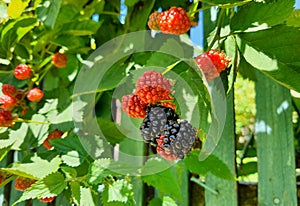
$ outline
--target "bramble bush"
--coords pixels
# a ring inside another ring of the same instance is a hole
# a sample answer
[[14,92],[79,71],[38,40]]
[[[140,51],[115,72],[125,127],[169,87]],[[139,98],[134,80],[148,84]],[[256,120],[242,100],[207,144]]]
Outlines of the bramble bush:
[[[293,7],[295,2],[291,0],[267,0],[259,2],[250,0],[230,0],[225,2],[219,0],[185,1],[125,0],[125,6],[116,0],[108,1],[54,0],[48,1],[12,0],[0,2],[1,16],[0,75],[2,92],[0,96],[0,157],[1,163],[0,186],[8,189],[11,184],[17,191],[4,197],[8,204],[16,205],[24,201],[58,202],[62,204],[91,205],[137,205],[144,201],[151,205],[185,205],[182,189],[185,183],[181,180],[188,172],[197,177],[204,177],[209,173],[224,179],[234,180],[235,176],[223,161],[211,154],[221,137],[226,117],[226,95],[232,91],[238,73],[245,78],[255,81],[255,70],[290,89],[300,92],[299,66],[300,40],[299,17]],[[199,19],[199,11],[205,11],[216,7],[217,17],[205,42],[205,47],[202,52],[192,44],[188,34],[191,27],[196,26]],[[155,188],[158,195],[150,200],[139,198],[143,183]],[[157,126],[151,108],[161,112],[164,117]],[[155,77],[143,80],[143,84],[137,84],[148,71],[152,71]],[[174,119],[163,119],[175,113],[179,117]],[[155,133],[149,139],[147,129]],[[299,103],[294,107],[299,111]]]

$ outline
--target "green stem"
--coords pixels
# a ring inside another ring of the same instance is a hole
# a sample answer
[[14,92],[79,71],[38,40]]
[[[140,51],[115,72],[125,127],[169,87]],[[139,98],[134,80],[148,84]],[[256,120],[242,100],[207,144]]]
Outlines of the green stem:
[[106,11],[102,11],[102,12],[97,13],[100,15],[102,14],[107,15],[118,16],[121,14],[119,13]]
[[13,73],[13,71],[0,71],[0,74],[8,74]]
[[23,122],[27,123],[42,124],[48,124],[48,125],[52,123],[48,122],[41,122],[33,120],[27,120],[19,118],[18,117],[15,121],[14,119],[14,122]]
[[218,192],[215,190],[211,188],[202,182],[201,180],[194,177],[191,177],[190,181],[191,179],[191,181],[196,183],[204,188],[208,191],[209,191],[215,195],[218,195]]
[[191,16],[194,14],[204,10],[210,9],[210,8],[214,6],[204,6],[206,7],[201,7],[201,8],[194,11],[192,11],[188,14]]
[[52,68],[52,64],[48,64],[46,68],[44,69],[42,74],[36,82],[37,85],[41,84],[40,83],[46,75],[51,68]]
[[219,16],[217,22],[217,30],[212,41],[211,42],[208,47],[208,50],[212,49],[212,48],[216,41],[220,39],[220,35],[223,22],[224,19],[225,9],[220,9]]
[[6,184],[10,182],[18,176],[13,175],[3,181],[0,185],[0,189],[1,188],[6,185]]
[[178,60],[177,62],[173,63],[173,64],[168,66],[162,73],[163,75],[170,71],[171,70],[178,64],[183,60]]
[[91,94],[97,93],[101,93],[107,90],[99,89],[98,89],[96,90],[88,91],[75,94],[70,97],[72,99],[73,99],[79,96]]

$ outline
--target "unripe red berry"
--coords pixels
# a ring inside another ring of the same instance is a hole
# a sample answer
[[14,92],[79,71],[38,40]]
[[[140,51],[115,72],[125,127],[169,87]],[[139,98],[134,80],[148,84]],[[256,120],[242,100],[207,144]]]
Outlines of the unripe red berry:
[[48,149],[51,149],[52,147],[49,141],[50,140],[56,139],[57,138],[61,138],[63,134],[63,132],[59,130],[55,130],[53,131],[48,135],[47,139],[43,142],[43,146]]
[[17,104],[17,100],[13,97],[9,95],[3,95],[5,96],[1,96],[0,99],[0,108],[6,109],[8,110],[12,110]]
[[218,77],[220,73],[226,69],[229,65],[230,63],[230,59],[225,55],[224,51],[218,52],[220,51],[214,50],[210,50],[200,55],[195,58],[195,60],[200,69],[202,70],[207,80],[207,81],[211,81],[217,77]]
[[21,177],[17,177],[15,181],[14,187],[16,190],[23,191],[29,188],[29,186],[30,188],[32,184],[36,182],[36,180],[34,180],[27,178]]
[[191,26],[191,22],[184,9],[179,7],[172,7],[168,10],[163,12],[162,11],[159,17],[159,21],[158,21],[160,29],[163,33],[172,34],[178,35],[186,33],[190,28]]
[[131,95],[126,95],[122,97],[122,108],[124,112],[128,115],[133,118],[144,118],[146,113],[146,103],[141,100],[138,95],[133,94],[129,94]]
[[16,88],[12,85],[7,84],[3,84],[2,87],[2,93],[5,95],[15,96],[16,90]]
[[142,101],[148,104],[155,104],[160,101],[163,100],[169,100],[169,94],[171,93],[169,80],[163,77],[161,73],[151,70],[145,72],[142,76],[138,78],[136,85],[136,93]]
[[59,52],[55,53],[52,57],[52,62],[54,66],[58,68],[62,68],[66,67],[68,60],[67,55],[64,53],[60,53]]
[[33,89],[29,90],[26,96],[29,101],[34,102],[38,102],[43,98],[44,94],[42,90],[38,88],[31,88]]
[[32,74],[32,70],[31,69],[28,65],[24,64],[20,64],[15,68],[14,72],[14,76],[18,79],[21,80],[25,80],[31,78]]
[[158,24],[160,13],[161,12],[156,11],[152,13],[149,17],[148,23],[147,23],[149,28],[153,30],[160,30],[159,24]]
[[0,127],[8,127],[13,125],[13,118],[12,113],[8,110],[4,109],[0,109]]
[[51,197],[39,198],[40,201],[46,203],[53,202],[55,198],[55,196]]

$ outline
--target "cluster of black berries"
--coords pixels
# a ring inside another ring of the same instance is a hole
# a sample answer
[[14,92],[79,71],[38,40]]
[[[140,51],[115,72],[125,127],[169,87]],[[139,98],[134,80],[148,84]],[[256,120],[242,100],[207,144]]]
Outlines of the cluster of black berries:
[[151,106],[146,108],[146,116],[142,123],[140,127],[141,134],[145,142],[156,148],[157,153],[166,159],[171,160],[175,160],[182,159],[186,156],[193,146],[195,142],[196,138],[196,132],[192,125],[185,120],[180,120],[178,116],[172,108],[161,106]]

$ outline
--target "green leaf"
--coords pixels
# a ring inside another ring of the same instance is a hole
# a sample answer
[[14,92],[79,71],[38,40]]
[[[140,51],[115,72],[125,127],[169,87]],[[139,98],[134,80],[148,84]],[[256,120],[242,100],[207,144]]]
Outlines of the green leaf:
[[203,161],[199,161],[200,151],[201,150],[192,150],[184,160],[184,162],[189,171],[200,175],[205,175],[209,172],[220,178],[225,179],[231,180],[234,179],[234,178],[229,169],[222,161],[215,156],[214,155],[210,155],[205,159]]
[[72,168],[74,167],[65,166],[61,166],[61,170],[62,170],[66,177],[66,179],[72,179],[76,177],[77,176],[77,172],[76,169]]
[[240,60],[238,70],[241,75],[244,79],[248,79],[254,81],[258,80],[256,79],[255,68],[245,60],[244,56],[240,55]]
[[112,185],[108,186],[108,202],[118,201],[121,202],[126,203],[131,195],[132,196],[133,196],[132,187],[132,185],[128,183],[128,182],[123,179],[115,181]]
[[18,42],[29,32],[35,27],[36,23],[36,19],[32,17],[21,17],[23,18],[19,18],[14,21],[10,21],[10,22],[6,24],[1,33],[1,40],[3,48],[9,50]]
[[73,181],[69,183],[71,188],[72,198],[75,204],[80,205],[81,192],[80,191],[80,183],[78,182]]
[[74,21],[70,23],[64,24],[62,27],[61,34],[65,34],[75,36],[85,36],[95,34],[103,22],[104,21],[97,22],[90,20],[85,20],[81,21]]
[[15,130],[10,130],[9,133],[9,139],[15,144],[12,147],[12,149],[16,150],[20,149],[21,146],[25,144],[26,144],[25,140],[27,133],[28,135],[29,128],[28,124],[24,123],[23,123],[19,129]]
[[106,139],[110,144],[114,145],[121,142],[126,136],[122,133],[119,131],[118,127],[115,122],[105,119],[101,118],[97,118],[98,124],[99,122],[99,126],[101,129],[101,131]]
[[74,167],[78,166],[82,163],[83,163],[85,159],[88,155],[86,148],[83,147],[81,142],[77,136],[75,135],[69,135],[65,138],[59,138],[52,140],[50,140],[51,145],[53,145],[56,150],[61,152],[63,153],[62,158],[63,162],[68,165]]
[[[0,162],[1,162],[8,152],[11,150],[13,143],[9,142],[8,143],[10,144],[6,145],[2,145],[1,143],[0,150]],[[1,139],[0,142],[2,143]]]
[[296,11],[295,9],[292,13],[292,14],[286,21],[287,26],[300,27],[300,11],[298,8]]
[[299,79],[300,69],[300,61],[297,54],[300,52],[300,30],[292,27],[282,26],[277,26],[270,29],[253,33],[240,34],[238,39],[239,49],[243,54],[247,62],[253,66],[261,71],[268,76],[272,78],[288,88],[293,89],[299,92],[300,90],[300,83]]
[[129,182],[124,179],[122,179],[114,182],[110,185],[105,186],[102,196],[102,201],[105,206],[117,206],[122,205],[131,206],[135,205],[134,199],[133,186]]
[[20,198],[20,199],[13,203],[13,205],[17,205],[16,204],[29,199],[40,198],[55,196],[59,195],[65,188],[67,185],[62,174],[58,172],[49,175],[43,179],[38,181],[35,183],[28,189],[24,192]]
[[28,50],[26,46],[24,44],[18,43],[17,43],[14,50],[16,56],[25,60],[26,60],[30,59],[30,55]]
[[129,6],[133,6],[140,1],[138,0],[125,0],[125,5]]
[[156,0],[147,0],[149,1],[144,1],[143,4],[134,6],[132,10],[131,8],[128,9],[128,13],[130,13],[131,17],[129,20],[130,20],[130,29],[134,30],[132,31],[145,29],[146,23],[147,25],[148,18],[154,5],[155,1]]
[[246,176],[252,174],[257,173],[257,162],[248,162],[246,163],[241,165],[238,171],[238,176]]
[[177,206],[176,202],[171,198],[167,196],[165,196],[164,195],[163,200],[162,206]]
[[62,0],[44,0],[37,6],[36,10],[38,18],[38,20],[42,22],[47,26],[53,29],[56,22],[56,19],[60,10]]
[[8,7],[7,14],[8,14],[10,18],[16,18],[20,17],[23,12],[23,10],[27,7],[29,2],[31,1],[29,0],[11,0]]
[[165,194],[169,195],[173,198],[182,202],[182,198],[179,184],[173,174],[170,168],[172,166],[171,163],[161,159],[156,158],[152,158],[147,161],[142,169],[142,180],[149,185],[152,186],[156,188],[161,192]]
[[227,5],[228,7],[232,7],[240,5],[242,5],[249,2],[249,0],[243,0],[245,1],[239,0],[225,0],[227,1],[221,0],[201,0],[201,2],[213,5],[225,6]]
[[151,200],[148,205],[149,206],[162,206],[163,203],[161,199],[159,198],[155,198],[151,199]]
[[29,160],[32,162],[26,163],[16,163],[18,162],[13,163],[11,168],[3,168],[1,169],[11,174],[13,174],[33,179],[41,179],[50,174],[57,171],[58,170],[61,163],[61,160],[59,156],[57,156],[50,161],[41,158],[36,154]]
[[[47,124],[41,124],[29,123],[28,125],[34,136],[38,141],[38,144],[41,145],[44,141],[47,138],[48,134],[49,125]],[[32,120],[38,122],[47,122],[47,120],[45,116],[40,114],[35,114],[32,116]]]
[[76,151],[71,151],[61,156],[61,158],[63,162],[64,163],[68,165],[68,166],[75,167],[79,166],[84,160],[85,159],[80,158],[80,156],[78,152]]
[[84,205],[95,206],[94,200],[93,199],[92,192],[90,188],[80,187],[80,203],[83,204],[84,202]]
[[234,16],[231,21],[230,26],[232,30],[237,31],[255,31],[265,29],[283,23],[290,15],[292,13],[295,1],[293,0],[280,0],[282,1],[277,1],[268,4],[259,2],[252,2],[243,6],[238,8],[238,12]]
[[122,175],[126,175],[128,174],[133,175],[137,175],[137,171],[140,167],[130,165],[130,164],[124,162],[111,160],[113,159],[103,158],[105,159],[98,159],[96,160],[90,165],[88,179],[89,183],[96,185],[102,183],[102,179],[112,174],[117,175],[121,174]]

